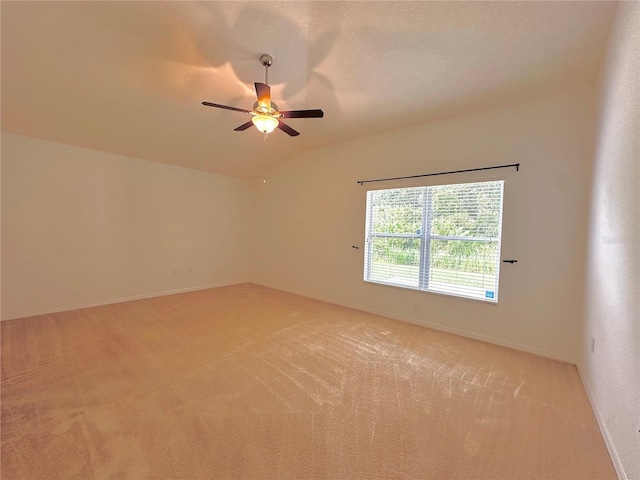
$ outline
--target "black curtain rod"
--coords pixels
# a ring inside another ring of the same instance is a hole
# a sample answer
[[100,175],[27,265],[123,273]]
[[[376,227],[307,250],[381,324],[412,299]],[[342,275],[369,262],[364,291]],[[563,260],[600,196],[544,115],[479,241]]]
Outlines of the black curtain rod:
[[425,174],[409,176],[398,177],[378,179],[365,180],[357,181],[358,184],[362,185],[366,183],[380,182],[425,177],[443,175],[462,173],[486,170],[498,169],[515,167],[517,172],[519,169],[520,163],[504,165],[477,168],[453,171]]

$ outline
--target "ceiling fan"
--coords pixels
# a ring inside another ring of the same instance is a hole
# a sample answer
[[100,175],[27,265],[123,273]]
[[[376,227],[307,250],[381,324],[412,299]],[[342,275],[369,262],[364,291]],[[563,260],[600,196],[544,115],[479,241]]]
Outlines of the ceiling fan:
[[257,129],[266,135],[272,132],[277,128],[291,136],[299,136],[298,132],[283,122],[281,118],[321,118],[325,115],[321,109],[279,111],[277,105],[271,101],[270,87],[268,84],[268,68],[273,64],[273,59],[269,54],[265,54],[260,57],[260,61],[265,68],[265,83],[256,82],[255,85],[257,100],[254,104],[252,110],[248,110],[240,108],[203,101],[202,105],[247,113],[252,115],[252,119],[234,129],[236,131],[243,131],[255,125]]

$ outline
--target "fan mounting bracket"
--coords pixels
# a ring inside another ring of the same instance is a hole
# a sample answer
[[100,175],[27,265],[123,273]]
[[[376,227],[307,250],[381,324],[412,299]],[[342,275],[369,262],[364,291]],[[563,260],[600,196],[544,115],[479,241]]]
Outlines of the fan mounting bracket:
[[260,61],[262,65],[266,67],[270,67],[273,63],[273,58],[271,55],[267,54],[263,54],[260,58]]

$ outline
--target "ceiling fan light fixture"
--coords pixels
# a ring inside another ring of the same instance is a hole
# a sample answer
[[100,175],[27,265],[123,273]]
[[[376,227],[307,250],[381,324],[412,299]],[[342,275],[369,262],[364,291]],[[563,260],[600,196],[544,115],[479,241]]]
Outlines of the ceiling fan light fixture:
[[280,111],[277,105],[271,101],[271,88],[268,83],[268,69],[271,65],[273,60],[270,55],[266,54],[261,56],[260,60],[265,68],[265,83],[257,82],[254,83],[257,100],[254,104],[252,110],[248,110],[236,107],[208,102],[202,102],[203,105],[218,108],[246,113],[252,115],[252,119],[235,128],[234,131],[243,131],[249,129],[252,124],[263,134],[266,142],[268,134],[272,132],[277,128],[286,134],[292,137],[296,137],[300,134],[284,122],[278,118],[322,118],[324,114],[321,109],[305,110],[298,110]]
[[263,133],[270,133],[274,131],[278,127],[279,123],[278,119],[274,117],[267,115],[255,115],[252,119],[253,124],[257,127],[257,129]]

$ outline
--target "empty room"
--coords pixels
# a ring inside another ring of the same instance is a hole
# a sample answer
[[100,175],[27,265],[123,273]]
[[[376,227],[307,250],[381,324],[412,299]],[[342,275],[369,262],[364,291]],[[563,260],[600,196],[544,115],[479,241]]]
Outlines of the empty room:
[[407,2],[295,1],[285,2],[71,2],[1,1],[1,478],[6,479],[477,479],[640,480],[640,1]]

